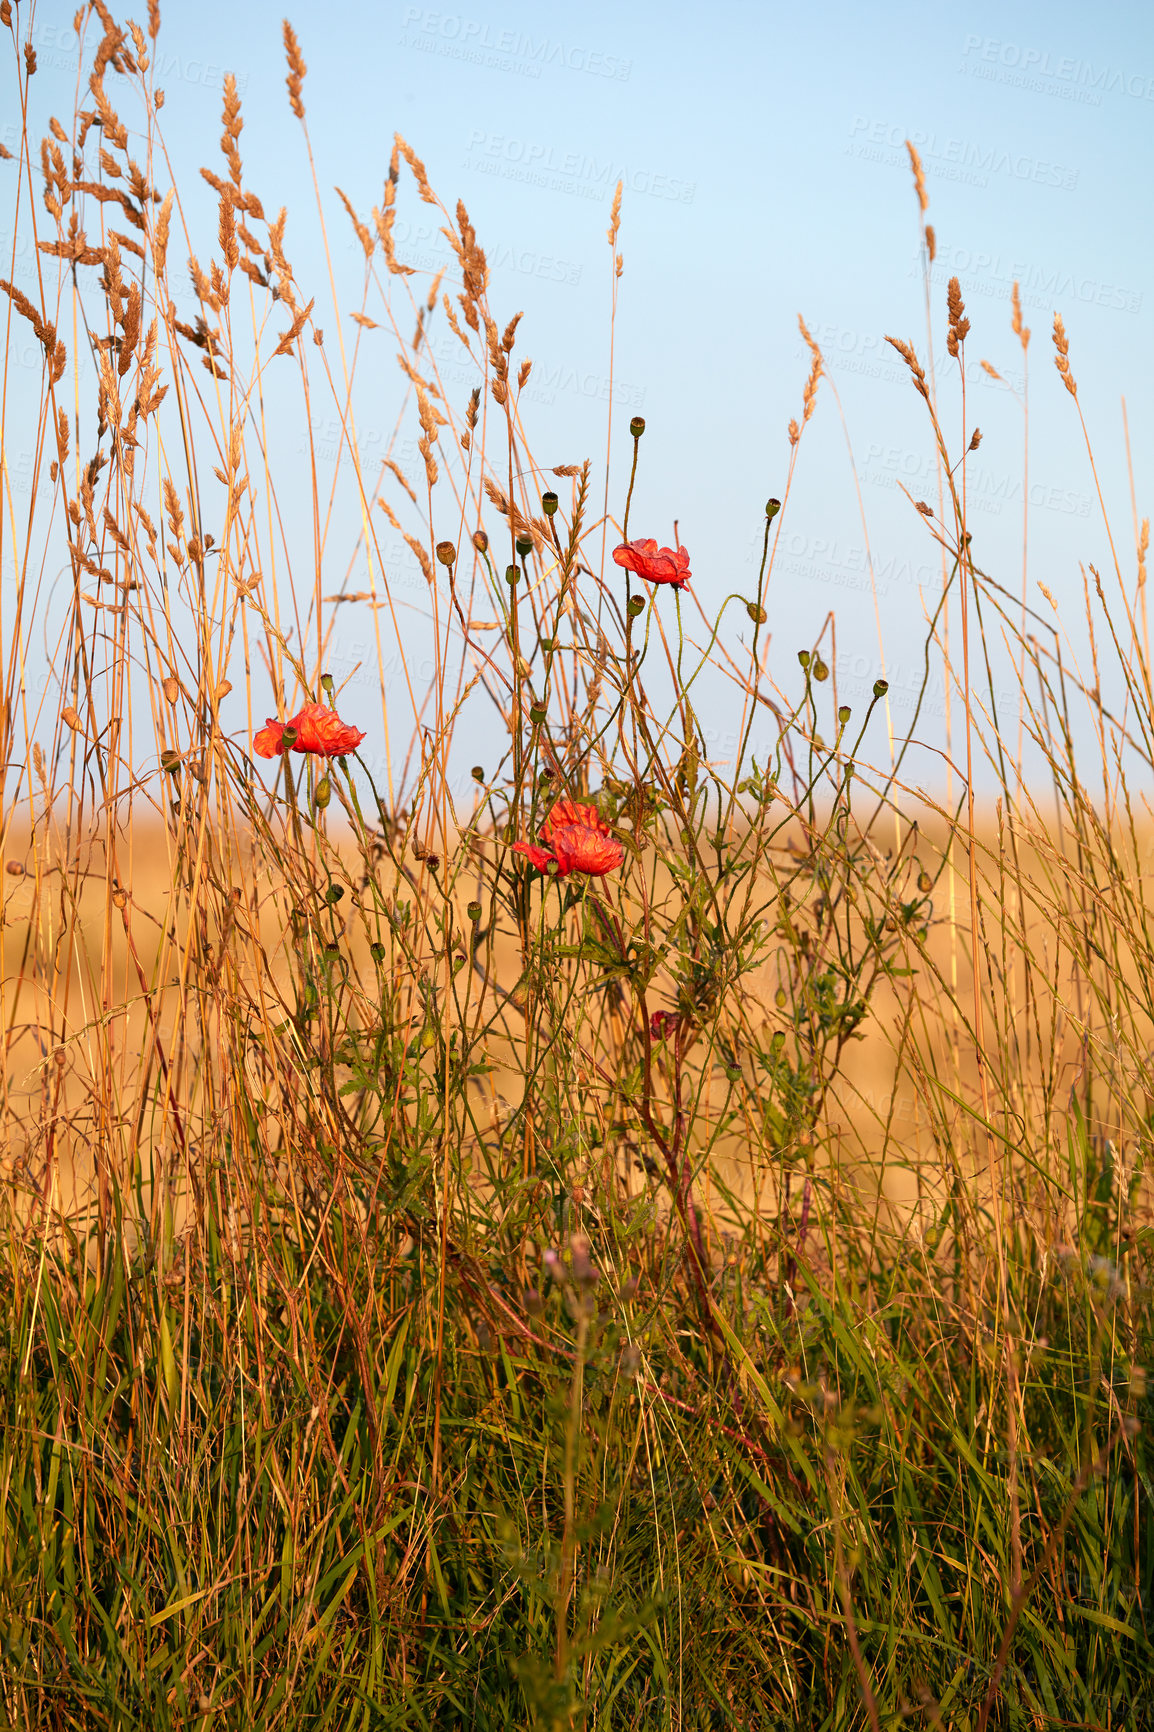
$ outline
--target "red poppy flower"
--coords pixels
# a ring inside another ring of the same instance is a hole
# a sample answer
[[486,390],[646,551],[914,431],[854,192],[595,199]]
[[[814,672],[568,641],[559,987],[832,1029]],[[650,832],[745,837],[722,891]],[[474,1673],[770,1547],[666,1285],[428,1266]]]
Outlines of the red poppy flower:
[[563,877],[574,871],[594,876],[603,876],[621,865],[624,858],[624,848],[612,835],[609,825],[592,805],[562,800],[556,804],[542,827],[541,836],[547,847],[521,843],[514,844],[514,851],[524,854],[538,870],[544,871],[552,864],[556,869],[556,876]]
[[658,584],[671,584],[677,588],[684,587],[691,576],[688,550],[680,545],[676,551],[668,547],[658,548],[656,540],[649,538],[621,544],[613,551],[613,559],[618,565],[648,581]]
[[651,1014],[649,1026],[651,1041],[661,1041],[673,1035],[677,1031],[678,1018],[675,1012],[660,1010]]
[[269,717],[266,726],[257,733],[254,739],[254,751],[262,757],[271,758],[285,751],[283,738],[286,728],[292,728],[297,733],[292,750],[328,757],[342,756],[354,750],[366,736],[364,732],[341,721],[334,711],[322,704],[308,703],[285,724]]

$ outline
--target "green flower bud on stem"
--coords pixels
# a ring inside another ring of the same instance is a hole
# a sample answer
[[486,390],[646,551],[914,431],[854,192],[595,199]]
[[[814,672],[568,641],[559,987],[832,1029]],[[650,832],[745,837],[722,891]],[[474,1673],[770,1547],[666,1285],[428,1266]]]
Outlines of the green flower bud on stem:
[[469,903],[467,907],[467,914],[470,921],[476,923],[481,919],[482,909],[480,902],[474,900]]
[[505,576],[507,583],[511,586],[515,586],[518,580],[520,574],[518,566],[511,564],[506,568]]
[[635,595],[629,599],[627,610],[630,617],[635,618],[639,616],[644,610],[645,606],[645,598],[640,595]]
[[851,708],[847,705],[843,705],[839,707],[838,715],[839,721],[842,726],[847,725],[851,717]]
[[326,673],[321,676],[320,684],[323,691],[331,698],[333,691],[334,683],[331,673]]
[[829,676],[829,669],[819,655],[815,657],[813,665],[813,677],[820,682],[824,682]]
[[809,669],[811,658],[809,650],[800,650],[798,653],[798,659],[800,666],[804,669]]
[[771,521],[777,515],[781,508],[781,501],[775,498],[771,498],[766,502],[765,512],[767,519]]
[[533,552],[533,541],[531,537],[522,536],[518,536],[515,543],[516,550],[519,557],[523,559],[528,557]]
[[314,805],[317,810],[324,810],[330,805],[332,789],[330,779],[325,775],[316,785],[314,796]]
[[483,783],[484,779],[484,770],[482,765],[474,765],[471,770],[471,777],[478,783]]
[[546,515],[551,518],[556,514],[559,504],[558,495],[552,491],[547,491],[542,496],[542,506]]
[[636,440],[640,438],[644,433],[646,428],[646,422],[644,417],[640,416],[634,416],[630,422],[630,432],[632,437]]
[[874,682],[873,691],[874,698],[880,698],[887,694],[889,688],[887,680],[880,679]]

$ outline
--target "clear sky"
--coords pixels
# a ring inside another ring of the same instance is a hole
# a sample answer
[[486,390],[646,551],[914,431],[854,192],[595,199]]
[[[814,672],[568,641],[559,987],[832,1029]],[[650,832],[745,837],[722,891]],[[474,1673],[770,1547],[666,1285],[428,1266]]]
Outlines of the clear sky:
[[[970,316],[969,422],[984,433],[969,479],[977,562],[1017,592],[1022,578],[1022,414],[1013,396],[978,370],[980,357],[1020,385],[1022,354],[1010,328],[1009,285],[1019,278],[1030,343],[1030,560],[1076,634],[1081,560],[1109,569],[1109,549],[1075,410],[1052,365],[1051,318],[1060,311],[1127,577],[1135,563],[1120,400],[1127,402],[1139,517],[1154,496],[1149,193],[1154,142],[1154,11],[1134,0],[1094,7],[1023,0],[957,7],[933,4],[604,4],[562,10],[502,0],[467,0],[462,10],[386,2],[298,7],[293,18],[308,66],[304,97],[346,305],[358,305],[363,262],[331,188],[338,182],[362,213],[380,200],[394,128],[409,139],[446,204],[463,197],[494,270],[490,301],[499,320],[525,309],[519,348],[536,362],[527,402],[532,443],[546,462],[605,452],[610,254],[605,235],[614,181],[625,179],[616,352],[615,457],[626,461],[628,416],[641,410],[649,422],[631,532],[669,540],[677,517],[706,612],[731,590],[752,590],[764,499],[784,490],[789,417],[799,413],[808,360],[795,320],[804,313],[840,394],[860,481],[861,508],[836,403],[825,383],[804,440],[769,600],[777,678],[836,608],[844,696],[858,702],[880,669],[861,510],[878,574],[883,637],[899,726],[924,639],[923,604],[941,578],[934,547],[897,484],[937,501],[928,420],[884,334],[907,336],[927,359],[917,206],[903,140],[921,149],[939,251],[934,290],[935,346],[948,437],[959,427],[956,370],[945,358],[945,278],[957,272]],[[307,211],[304,144],[285,97],[280,5],[167,2],[158,49],[167,144],[185,190],[200,162],[217,163],[222,72],[235,71],[244,101],[246,179],[270,210],[290,204],[289,255],[321,307],[329,294]],[[35,7],[38,115],[70,110],[75,78],[70,4]],[[431,212],[407,188],[397,225],[398,253],[429,272],[449,259]],[[390,352],[382,357],[379,400],[360,405],[362,440],[386,444],[402,399]],[[205,253],[215,226],[215,198],[204,188]],[[625,476],[615,461],[610,507],[621,513]],[[356,538],[352,493],[345,547]]]

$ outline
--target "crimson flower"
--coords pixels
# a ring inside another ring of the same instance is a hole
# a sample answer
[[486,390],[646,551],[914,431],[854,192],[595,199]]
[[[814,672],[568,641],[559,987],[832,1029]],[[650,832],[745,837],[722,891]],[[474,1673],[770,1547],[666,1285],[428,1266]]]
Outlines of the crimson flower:
[[664,1040],[675,1033],[678,1025],[678,1018],[675,1012],[660,1010],[651,1014],[649,1027],[651,1041]]
[[618,565],[648,581],[658,584],[670,584],[679,589],[686,585],[691,575],[689,564],[690,555],[685,547],[679,546],[676,551],[668,547],[659,548],[655,539],[647,538],[621,544],[613,551],[613,559]]
[[327,757],[342,756],[354,750],[366,736],[364,732],[340,720],[334,711],[322,704],[308,703],[288,722],[283,723],[269,717],[266,726],[257,733],[254,739],[254,751],[262,757],[271,758],[285,751],[284,736],[286,729],[295,729],[296,737],[292,745],[293,750]]
[[574,871],[593,876],[603,876],[623,864],[624,850],[620,842],[613,837],[609,826],[593,805],[563,800],[557,803],[541,828],[541,838],[547,847],[521,843],[514,844],[514,851],[525,855],[538,870],[543,871],[553,865],[556,869],[556,876],[563,877]]

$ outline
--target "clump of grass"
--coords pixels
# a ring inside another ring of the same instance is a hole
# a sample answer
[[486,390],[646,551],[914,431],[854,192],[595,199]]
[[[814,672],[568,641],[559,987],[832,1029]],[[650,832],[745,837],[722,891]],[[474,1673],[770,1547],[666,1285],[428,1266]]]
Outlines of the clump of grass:
[[[917,507],[944,560],[924,669],[941,670],[965,747],[940,804],[909,789],[880,679],[864,715],[838,702],[831,628],[790,662],[770,635],[775,540],[825,376],[818,345],[782,448],[781,496],[765,506],[758,587],[706,618],[690,585],[635,583],[604,556],[645,526],[644,423],[636,418],[620,524],[591,459],[538,469],[517,402],[531,372],[518,319],[490,308],[487,261],[464,205],[443,209],[413,149],[398,137],[379,206],[366,219],[341,195],[366,261],[363,304],[322,332],[311,275],[291,263],[289,219],[245,183],[238,91],[226,80],[215,232],[184,234],[177,187],[167,185],[148,33],[95,9],[85,107],[9,166],[43,266],[39,297],[4,289],[45,350],[30,509],[7,515],[4,651],[6,1164],[0,1276],[0,1701],[11,1724],[45,1726],[1030,1726],[1139,1724],[1150,1700],[1147,1410],[1151,969],[1144,830],[1129,789],[1152,759],[1143,526],[1134,574],[1086,584],[1093,681],[1078,675],[1069,643],[981,569],[967,523],[965,397],[957,438],[912,342],[900,343],[941,458],[941,500]],[[284,532],[299,481],[268,428],[331,403],[348,461],[358,546],[337,554],[342,494],[309,457],[310,546]],[[420,466],[364,466],[357,437],[364,353],[396,338]],[[458,260],[456,281],[419,288],[392,239],[399,198],[438,207]],[[367,732],[357,752],[252,755],[260,724],[315,704]],[[711,762],[695,706],[705,676],[728,679],[742,743],[732,765]],[[367,621],[367,678],[334,676],[334,622],[353,608]],[[477,380],[460,407],[439,374],[428,331],[443,319]],[[1018,658],[1021,712],[998,716],[990,661],[1001,638]],[[557,809],[580,808],[598,869],[575,868],[556,838]],[[418,561],[423,621],[410,629],[386,524]],[[52,628],[52,680],[37,708],[23,683],[31,643]],[[305,51],[286,24],[289,105],[307,135]],[[59,552],[68,602],[54,613],[36,575]],[[970,324],[951,284],[946,347],[961,360]],[[181,318],[172,271],[186,249],[197,311]],[[974,801],[983,758],[1001,793],[991,822]],[[1101,762],[1087,774],[1078,713],[1088,707]],[[914,155],[927,263],[936,244]],[[88,345],[95,383],[85,382],[68,331]],[[620,202],[608,230],[616,293]],[[484,737],[497,759],[462,775]],[[1026,758],[1049,765],[1048,805]],[[1058,370],[1076,398],[1061,326]]]

